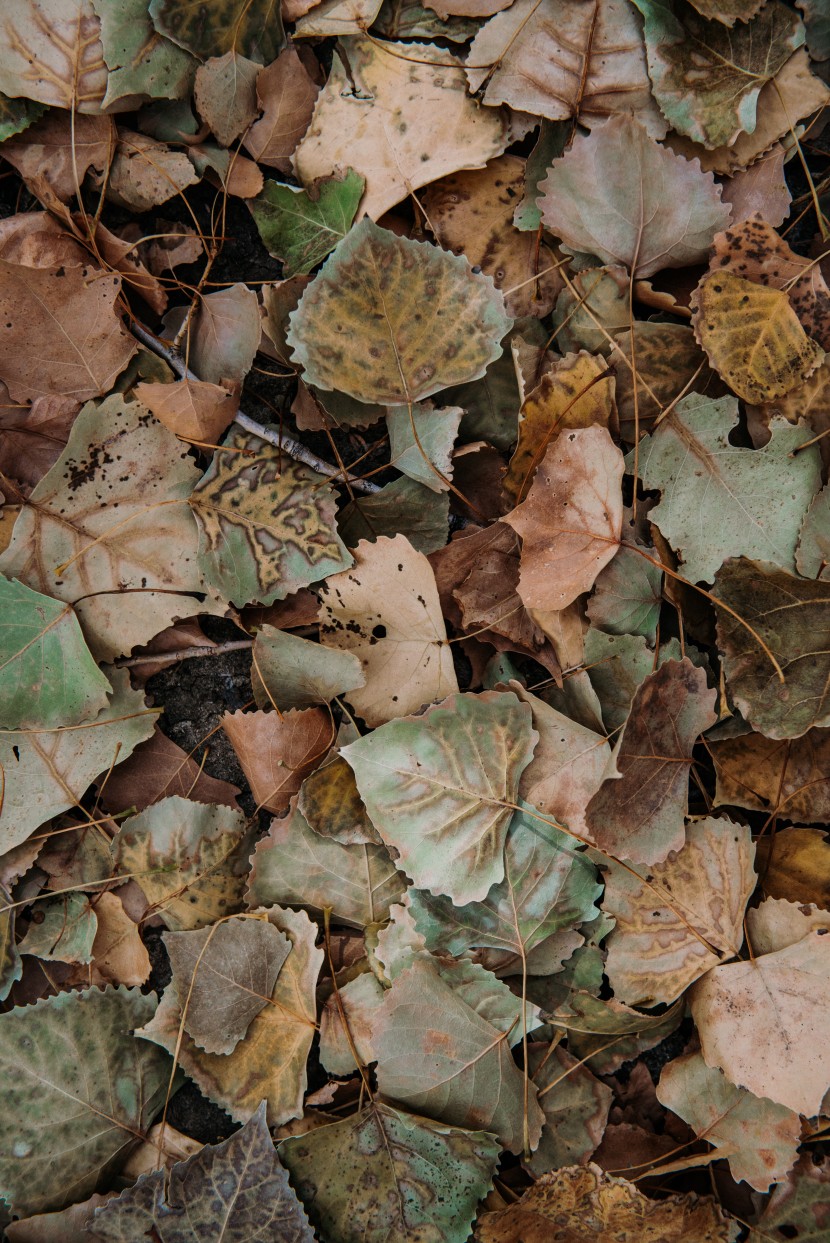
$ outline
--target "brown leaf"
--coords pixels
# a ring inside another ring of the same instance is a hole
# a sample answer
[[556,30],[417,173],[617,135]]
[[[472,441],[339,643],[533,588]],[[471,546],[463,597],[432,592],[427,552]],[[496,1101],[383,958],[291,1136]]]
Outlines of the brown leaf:
[[96,225],[92,245],[104,264],[108,265],[122,275],[126,289],[139,295],[156,314],[161,315],[167,308],[168,299],[163,284],[146,269],[135,246],[104,226],[99,221]]
[[[620,333],[615,337],[615,347],[609,360],[616,374],[616,398],[619,414],[620,431],[624,440],[633,444],[637,422],[641,438],[650,429],[660,414],[686,390],[716,398],[728,392],[720,377],[710,368],[706,356],[697,344],[691,326],[638,320],[633,328],[633,346],[631,329]],[[634,383],[637,387],[637,416],[635,420]]]
[[244,139],[244,146],[256,161],[286,173],[291,172],[291,157],[309,125],[319,90],[317,83],[313,80],[295,46],[291,44],[281,52],[277,59],[260,71],[257,80],[257,99],[263,115],[250,129]]
[[738,737],[710,743],[709,750],[714,762],[717,779],[715,805],[730,805],[764,811],[797,822],[830,823],[830,730],[812,729],[798,739],[784,740],[770,739],[759,733],[749,733]]
[[100,22],[89,0],[21,0],[11,8],[4,8],[2,23],[5,50],[0,72],[0,91],[11,97],[25,96],[56,107],[81,113],[98,113],[107,87],[107,72],[100,35]]
[[757,213],[770,225],[776,228],[783,222],[790,210],[791,196],[783,170],[786,156],[782,143],[776,142],[767,153],[746,169],[738,169],[722,185],[722,200],[731,206],[733,227]]
[[43,178],[63,203],[78,195],[87,171],[92,168],[102,175],[108,168],[115,149],[116,132],[113,120],[106,116],[77,115],[73,119],[68,112],[50,111],[47,115],[27,128],[23,134],[6,140],[2,146],[2,154],[27,182],[34,173]]
[[183,439],[214,446],[233,420],[238,408],[238,398],[219,385],[185,378],[175,383],[140,383],[134,387],[136,395],[168,429]]
[[773,837],[760,837],[756,849],[761,884],[765,893],[772,897],[805,903],[813,903],[825,910],[830,910],[830,846],[823,831],[798,827],[779,829]]
[[256,84],[262,66],[231,49],[219,57],[211,57],[196,69],[194,93],[194,101],[199,115],[222,146],[227,147],[247,128],[258,114]]
[[36,486],[57,460],[64,449],[80,404],[71,398],[60,396],[38,396],[30,406],[15,406],[3,385],[0,394],[0,471],[3,475],[24,485],[26,493]]
[[460,570],[458,584],[451,593],[459,608],[461,627],[469,631],[493,631],[529,653],[535,652],[544,644],[545,636],[526,609],[517,592],[519,576],[519,541],[517,536],[505,523],[497,522],[457,542],[451,547],[466,560],[454,563]]
[[145,212],[171,199],[187,187],[195,184],[199,179],[190,161],[185,154],[138,132],[122,129],[120,133],[106,185],[106,198],[119,206],[135,212]]
[[151,963],[147,950],[141,939],[138,926],[127,913],[117,892],[107,891],[94,897],[94,910],[97,920],[97,928],[92,946],[93,973],[104,982],[118,985],[139,986],[145,983],[150,975]]
[[137,746],[129,758],[115,766],[100,784],[100,797],[109,811],[113,814],[135,808],[138,812],[172,794],[203,803],[220,804],[238,810],[236,798],[239,791],[235,785],[212,777],[189,755],[156,727],[152,737]]
[[503,519],[523,538],[519,594],[528,608],[561,610],[592,586],[599,572],[614,557],[621,535],[623,508],[621,484],[624,467],[623,456],[605,428],[596,426],[564,432],[549,446],[525,501]]
[[291,797],[298,792],[305,776],[320,764],[334,740],[334,730],[330,714],[320,707],[302,710],[291,710],[283,714],[265,711],[224,713],[222,725],[236,751],[258,806],[282,815],[288,809]]

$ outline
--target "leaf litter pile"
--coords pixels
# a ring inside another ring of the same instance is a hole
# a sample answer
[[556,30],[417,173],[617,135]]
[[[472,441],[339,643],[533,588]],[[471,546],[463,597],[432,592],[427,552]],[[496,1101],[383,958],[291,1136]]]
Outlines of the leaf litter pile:
[[[0,573],[0,1218],[10,1243],[148,1240],[303,1243],[527,1243],[826,1240],[830,1229],[830,734],[830,150],[830,15],[822,0],[320,0],[52,0],[6,0],[0,12]],[[188,749],[172,737],[174,679],[197,667],[221,708]]]

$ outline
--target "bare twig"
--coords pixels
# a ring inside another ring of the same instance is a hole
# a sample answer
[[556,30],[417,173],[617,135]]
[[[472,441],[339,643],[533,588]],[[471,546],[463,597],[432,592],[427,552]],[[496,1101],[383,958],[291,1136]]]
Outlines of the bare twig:
[[253,639],[230,641],[220,644],[196,646],[173,652],[165,652],[154,654],[148,654],[116,661],[115,665],[119,668],[128,668],[151,664],[170,664],[194,658],[219,655],[239,650],[250,649],[253,645]]
[[[236,415],[234,421],[245,430],[278,448],[292,458],[303,463],[334,480],[341,478],[348,482],[354,490],[367,494],[374,494],[381,490],[378,485],[350,474],[325,462],[295,439],[280,431],[264,426],[240,410]],[[176,349],[153,333],[134,318],[130,326],[133,334],[139,341],[168,364],[180,379],[199,380],[198,376],[188,367]]]

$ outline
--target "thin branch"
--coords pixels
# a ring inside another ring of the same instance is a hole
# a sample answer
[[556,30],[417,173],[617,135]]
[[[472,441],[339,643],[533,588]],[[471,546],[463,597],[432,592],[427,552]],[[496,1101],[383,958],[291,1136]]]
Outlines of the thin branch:
[[117,668],[130,668],[143,665],[156,664],[170,664],[194,658],[219,655],[239,650],[251,649],[253,645],[253,640],[249,639],[225,642],[220,644],[195,646],[177,651],[143,655],[114,662]]

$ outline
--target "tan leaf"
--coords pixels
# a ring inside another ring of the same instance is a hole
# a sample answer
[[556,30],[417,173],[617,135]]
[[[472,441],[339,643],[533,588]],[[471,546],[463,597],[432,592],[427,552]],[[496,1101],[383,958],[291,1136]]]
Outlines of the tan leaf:
[[202,381],[183,379],[175,383],[140,383],[134,387],[136,395],[168,429],[183,439],[210,445],[215,445],[232,421],[238,408],[238,398],[218,385]]
[[608,954],[606,971],[616,996],[628,1005],[651,1006],[674,1001],[695,980],[726,957],[737,956],[743,940],[742,920],[748,899],[755,889],[757,878],[753,868],[754,850],[749,829],[731,821],[709,818],[689,822],[685,843],[679,851],[671,851],[664,862],[652,866],[642,878],[612,863],[607,872],[603,909],[617,921],[607,941]]
[[360,34],[373,25],[381,5],[381,0],[322,0],[309,13],[302,16],[297,23],[294,37],[301,38],[354,35]]
[[547,450],[525,501],[503,519],[523,538],[519,594],[528,608],[560,610],[590,589],[600,571],[614,557],[621,535],[623,508],[621,484],[624,467],[623,456],[605,428],[597,426],[563,432]]
[[722,200],[731,205],[733,227],[757,213],[774,228],[780,226],[790,211],[791,197],[784,172],[786,154],[782,142],[776,142],[765,154],[746,169],[738,169],[722,184]]
[[692,298],[694,332],[714,368],[738,395],[748,402],[763,403],[784,395],[807,378],[822,362],[824,353],[818,344],[807,336],[786,294],[778,289],[767,288],[726,271],[708,275],[701,282]]
[[747,940],[756,956],[770,954],[799,942],[814,929],[830,929],[830,913],[811,903],[801,903],[768,897],[757,906],[749,909],[747,913]]
[[224,713],[222,725],[237,754],[258,806],[282,815],[287,810],[292,796],[297,793],[306,775],[319,765],[334,741],[334,729],[330,712],[320,708],[293,709],[284,713],[263,711]]
[[246,149],[256,161],[286,173],[291,172],[291,157],[307,129],[312,116],[319,89],[293,43],[279,54],[277,59],[260,71],[257,80],[257,98],[264,115],[249,130],[243,141]]
[[[460,168],[478,168],[502,152],[509,141],[505,122],[498,112],[482,109],[467,95],[463,69],[445,49],[419,43],[379,45],[359,36],[349,36],[342,41],[355,84],[351,82],[340,58],[335,56],[329,78],[319,97],[308,133],[297,149],[294,162],[297,173],[305,183],[351,166],[366,179],[362,209],[374,220],[420,187]],[[407,119],[390,122],[397,114]]]
[[525,161],[515,156],[506,155],[490,161],[484,170],[456,173],[431,184],[425,192],[423,202],[430,226],[434,228],[439,244],[457,254],[464,253],[470,263],[493,277],[496,287],[505,291],[505,307],[515,317],[531,315],[539,319],[549,313],[564,283],[558,271],[549,271],[555,263],[553,252],[544,244],[540,246],[536,233],[519,231],[513,223],[514,210],[524,191]]
[[817,1114],[830,1083],[830,1043],[826,1018],[830,1009],[830,932],[822,927],[811,932],[796,944],[752,960],[719,966],[694,985],[689,999],[707,1065],[720,1067],[734,1084],[808,1116]]
[[138,926],[127,913],[117,892],[107,891],[95,896],[94,909],[97,920],[97,928],[93,942],[92,949],[94,971],[106,982],[117,985],[138,986],[146,982],[150,974],[151,964],[147,950],[141,939]]
[[111,267],[121,274],[127,290],[136,293],[160,316],[167,308],[168,300],[163,284],[152,275],[144,265],[134,244],[108,229],[99,222],[95,228],[93,244],[103,263]]
[[3,155],[26,181],[34,174],[42,176],[60,200],[65,203],[78,194],[87,171],[93,167],[101,174],[108,168],[115,147],[116,135],[115,125],[110,117],[82,115],[72,118],[69,113],[52,111],[27,129],[23,135],[8,139],[2,145]]
[[[138,347],[115,310],[122,284],[118,276],[101,276],[99,269],[83,267],[28,268],[0,260],[0,378],[6,383],[13,398],[24,402],[42,395],[59,395],[82,401],[108,392]],[[44,366],[43,347],[48,342],[48,366]]]
[[432,4],[428,0],[426,7],[432,9],[444,21],[453,16],[480,19],[488,17],[501,10],[508,7],[512,0],[433,0]]
[[418,710],[422,705],[442,699],[457,690],[457,682],[432,570],[425,556],[415,550],[403,535],[382,537],[375,542],[361,541],[354,550],[355,564],[350,570],[329,577],[321,590],[321,641],[326,645],[355,653],[361,661],[367,684],[348,693],[349,702],[371,727]]
[[0,222],[0,259],[29,268],[51,268],[62,265],[71,266],[79,264],[90,266],[88,253],[77,239],[48,211],[15,213]]
[[611,430],[614,413],[615,382],[602,359],[582,351],[577,354],[568,354],[543,375],[538,385],[527,395],[521,408],[518,440],[504,482],[504,489],[508,496],[517,503],[526,497],[538,466],[551,443],[566,429],[599,426]]
[[106,90],[108,76],[100,36],[100,23],[89,0],[21,0],[12,6],[5,6],[1,18],[4,52],[0,68],[0,92],[12,97],[22,96],[79,113],[98,113]]
[[190,161],[185,154],[140,133],[122,129],[106,183],[106,197],[119,206],[135,212],[145,212],[176,196],[185,188],[198,182],[199,178]]
[[194,100],[199,116],[210,128],[217,141],[226,148],[248,127],[258,114],[256,86],[261,65],[230,49],[221,56],[210,58],[196,69]]

